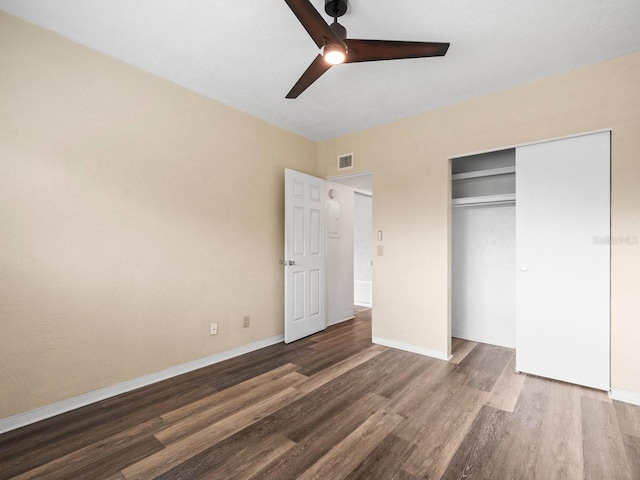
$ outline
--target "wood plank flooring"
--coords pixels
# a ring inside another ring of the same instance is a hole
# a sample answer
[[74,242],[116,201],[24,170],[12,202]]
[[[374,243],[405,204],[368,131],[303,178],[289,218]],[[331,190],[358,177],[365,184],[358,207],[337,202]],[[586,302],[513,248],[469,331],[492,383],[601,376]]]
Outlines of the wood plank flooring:
[[359,308],[355,319],[289,345],[279,344],[76,410],[0,436],[0,478],[39,479],[321,479],[325,480],[388,479],[539,479],[640,480],[640,408],[610,400],[605,393],[514,372],[514,351],[500,347],[454,339],[451,363],[371,344],[370,310]]

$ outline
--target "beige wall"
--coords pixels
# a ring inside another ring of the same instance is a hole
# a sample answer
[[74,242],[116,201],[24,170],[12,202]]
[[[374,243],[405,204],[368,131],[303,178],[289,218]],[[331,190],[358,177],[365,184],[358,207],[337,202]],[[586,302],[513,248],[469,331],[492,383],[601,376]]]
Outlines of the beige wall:
[[[449,157],[606,128],[612,128],[612,236],[640,235],[640,56],[640,52],[609,61],[364,131],[322,143],[319,147],[319,174],[326,177],[336,175],[336,155],[354,151],[355,171],[369,169],[373,172],[374,190],[374,230],[383,230],[384,257],[375,257],[374,276],[374,336],[442,352],[448,350],[449,324],[448,236],[449,232]],[[640,393],[640,246],[612,246],[612,387]]]
[[[640,54],[635,54],[316,145],[304,139],[99,54],[0,12],[0,361],[0,419],[41,406],[282,333],[283,275],[277,261],[283,252],[283,169],[287,167],[322,176],[334,176],[336,154],[355,152],[356,170],[374,171],[374,230],[384,230],[384,257],[376,257],[374,277],[375,312],[374,335],[436,351],[448,350],[448,239],[449,157],[608,127],[613,129],[612,235],[640,235],[640,88]],[[619,246],[612,249],[612,386],[640,393],[639,323],[640,299],[640,246]],[[214,320],[220,323],[220,335],[208,336],[208,324]],[[250,329],[240,327],[245,314],[253,317]]]
[[[283,331],[283,274],[278,262],[283,252],[283,170],[286,166],[314,175],[317,164],[316,144],[140,71],[0,12],[0,326],[0,414],[1,418],[279,334]],[[219,336],[208,336],[209,322],[219,321]],[[251,315],[251,328],[242,329],[242,315]]]

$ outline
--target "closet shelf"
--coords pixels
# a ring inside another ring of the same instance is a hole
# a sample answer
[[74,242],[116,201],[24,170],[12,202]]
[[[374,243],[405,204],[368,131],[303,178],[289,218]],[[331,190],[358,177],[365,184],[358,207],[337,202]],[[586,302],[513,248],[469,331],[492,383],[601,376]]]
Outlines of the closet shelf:
[[460,180],[490,176],[502,175],[507,174],[515,173],[515,166],[504,167],[498,168],[481,170],[456,174],[452,174],[451,178],[453,181]]
[[490,195],[475,197],[471,197],[452,199],[451,204],[452,207],[466,206],[477,205],[498,204],[502,204],[515,203],[515,193],[508,193],[510,194]]

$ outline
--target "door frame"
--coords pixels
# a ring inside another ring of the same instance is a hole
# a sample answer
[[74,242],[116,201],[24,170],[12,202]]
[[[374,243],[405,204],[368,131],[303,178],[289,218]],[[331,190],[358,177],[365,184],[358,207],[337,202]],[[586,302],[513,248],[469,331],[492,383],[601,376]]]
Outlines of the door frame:
[[[336,175],[324,178],[328,182],[333,182],[340,183],[340,180],[369,176],[373,181],[373,171],[369,169],[342,175]],[[372,205],[371,209],[372,221],[372,231],[370,232],[373,238],[374,229],[373,228],[373,214],[374,210],[373,197],[374,197],[373,190],[373,184],[372,187],[372,191],[370,192],[363,190],[357,188],[351,187],[354,191],[354,195],[357,194],[363,195],[372,198]],[[373,308],[373,264],[372,267],[372,279],[371,308]],[[372,262],[373,260],[374,253],[372,250]],[[352,282],[354,282],[355,278],[352,278]],[[373,314],[372,316],[372,323],[373,321]],[[327,301],[329,300],[327,297]]]

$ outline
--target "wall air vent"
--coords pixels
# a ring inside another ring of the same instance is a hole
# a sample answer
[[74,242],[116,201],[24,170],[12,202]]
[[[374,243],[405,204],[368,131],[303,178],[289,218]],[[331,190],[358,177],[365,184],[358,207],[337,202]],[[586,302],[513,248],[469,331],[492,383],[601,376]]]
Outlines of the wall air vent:
[[350,154],[340,155],[338,156],[337,161],[337,169],[340,170],[348,169],[353,168],[353,155],[351,152]]

